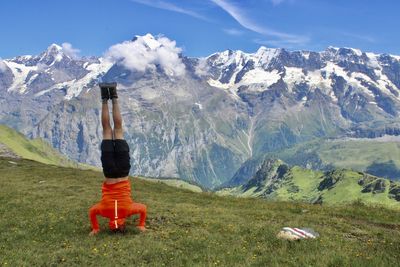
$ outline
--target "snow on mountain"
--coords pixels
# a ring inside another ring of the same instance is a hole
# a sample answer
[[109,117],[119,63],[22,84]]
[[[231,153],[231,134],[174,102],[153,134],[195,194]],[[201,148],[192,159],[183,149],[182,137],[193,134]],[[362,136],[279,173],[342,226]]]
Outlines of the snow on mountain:
[[141,175],[179,177],[212,187],[230,179],[239,166],[246,160],[314,138],[335,137],[375,137],[385,135],[400,135],[400,57],[383,54],[365,53],[357,49],[329,47],[323,52],[301,51],[291,51],[261,47],[253,53],[227,50],[202,58],[186,58],[175,42],[167,38],[148,34],[110,47],[103,57],[80,58],[66,51],[67,47],[53,44],[37,56],[22,56],[3,60],[3,66],[0,70],[0,122],[15,127],[31,137],[42,137],[62,152],[79,161],[99,165],[98,145],[101,139],[101,132],[99,120],[99,90],[95,90],[100,79],[118,81],[126,129],[126,137],[132,148],[132,171]]
[[6,90],[9,92],[15,92],[15,91],[21,94],[25,93],[26,92],[28,83],[31,82],[31,76],[28,80],[28,74],[32,72],[37,70],[37,66],[27,66],[23,64],[19,64],[12,61],[11,61],[6,60],[5,63],[11,70],[13,75],[13,82],[11,86]]
[[250,54],[250,58],[252,58],[257,66],[265,66],[265,65],[270,63],[273,59],[277,57],[281,51],[281,49],[267,48],[263,46],[261,46],[257,51],[255,54]]
[[38,60],[39,62],[48,65],[46,66],[51,66],[56,62],[62,61],[63,57],[68,57],[63,53],[62,48],[62,47],[56,44],[51,44],[47,49],[47,50],[40,55]]
[[260,83],[264,83],[270,86],[279,80],[278,70],[266,71],[265,68],[271,61],[274,58],[279,54],[279,49],[268,49],[262,46],[257,52],[253,54],[240,51],[235,51],[227,50],[223,52],[214,54],[205,59],[209,66],[203,66],[203,68],[209,70],[209,72],[213,73],[207,82],[212,86],[224,89],[229,89],[238,88],[242,85],[247,85]]
[[[394,91],[399,91],[396,85],[383,71],[383,63],[380,59],[380,55],[372,53],[364,53],[358,49],[329,47],[325,51],[318,53],[308,51],[288,52],[282,49],[276,49],[261,47],[254,53],[228,50],[214,54],[199,60],[195,68],[195,74],[205,79],[210,86],[227,90],[237,95],[239,88],[247,87],[249,91],[261,92],[266,90],[281,80],[286,84],[289,91],[294,87],[302,83],[308,84],[312,90],[322,89],[336,102],[337,98],[331,90],[333,81],[332,77],[342,77],[349,85],[363,91],[366,95],[371,95],[371,90],[364,85],[369,83],[388,95],[393,95]],[[112,46],[106,53],[104,58],[96,59],[92,62],[82,59],[73,58],[63,51],[63,47],[56,44],[50,45],[44,52],[37,56],[22,56],[3,61],[12,70],[13,78],[12,84],[7,90],[11,92],[27,93],[32,84],[40,88],[33,91],[36,98],[50,91],[65,88],[66,90],[65,98],[69,99],[80,94],[82,90],[110,69],[114,63],[119,64],[130,70],[135,70],[141,72],[148,70],[155,71],[159,65],[169,77],[184,75],[186,67],[181,58],[181,49],[176,47],[176,43],[165,37],[155,37],[150,34],[142,36],[135,36],[133,40]],[[366,73],[348,70],[348,64],[363,64],[373,70],[374,77]],[[305,72],[303,64],[316,65]],[[72,74],[65,73],[65,69],[74,70]],[[44,84],[45,89],[38,85],[38,80]],[[390,57],[394,60],[398,60],[395,55]],[[314,59],[320,63],[313,63]]]
[[[291,52],[287,52],[281,49],[270,49],[262,47],[255,53],[245,53],[241,51],[232,51],[228,50],[220,53],[216,53],[203,60],[203,67],[201,68],[209,71],[208,79],[207,81],[211,86],[223,89],[228,89],[236,94],[238,89],[247,86],[249,91],[264,91],[281,80],[281,79],[287,84],[288,90],[292,90],[293,86],[297,86],[302,83],[308,84],[312,90],[317,88],[325,91],[335,102],[337,98],[332,91],[333,77],[342,77],[349,85],[362,91],[368,95],[373,94],[370,89],[365,86],[366,82],[374,86],[386,94],[391,95],[397,98],[399,95],[393,92],[398,90],[397,86],[382,71],[385,64],[379,60],[380,55],[372,53],[364,53],[357,49],[349,48],[340,48],[330,47],[320,53],[314,53],[316,56],[316,60],[321,67],[315,66],[313,68],[310,56],[312,52],[307,51]],[[295,53],[299,53],[306,64],[311,64],[311,70],[305,70],[303,65],[299,59],[294,59]],[[365,73],[358,71],[348,69],[351,67],[356,67],[361,65]],[[281,55],[287,53],[288,61],[282,64]],[[364,68],[371,68],[372,74],[366,73],[370,70]],[[256,84],[262,84],[262,86],[253,86]],[[271,66],[273,64],[277,64],[277,67]],[[206,76],[202,71],[202,76]]]
[[242,85],[258,84],[262,84],[266,87],[268,87],[274,84],[280,80],[282,78],[281,73],[278,72],[278,70],[274,70],[270,72],[268,72],[258,68],[258,69],[251,70],[246,73],[243,77],[239,83],[239,86]]
[[112,67],[113,63],[102,58],[99,58],[97,62],[90,63],[88,62],[84,64],[84,68],[88,71],[86,75],[80,79],[74,79],[66,82],[58,83],[54,85],[48,89],[41,91],[35,94],[35,97],[39,97],[53,90],[60,90],[65,88],[66,92],[65,99],[69,100],[74,97],[77,97],[83,90],[87,89],[88,92],[92,87],[93,83],[101,79],[102,76]]
[[[69,45],[64,48],[56,44],[52,44],[43,52],[36,56],[27,55],[5,60],[5,64],[12,70],[12,83],[7,89],[8,92],[23,94],[27,94],[31,93],[40,96],[55,88],[67,88],[65,98],[69,99],[73,96],[78,95],[82,88],[83,84],[89,84],[92,78],[97,77],[100,73],[104,74],[110,66],[110,64],[102,63],[96,58],[77,58],[71,54],[74,49]],[[77,90],[77,85],[81,88]]]

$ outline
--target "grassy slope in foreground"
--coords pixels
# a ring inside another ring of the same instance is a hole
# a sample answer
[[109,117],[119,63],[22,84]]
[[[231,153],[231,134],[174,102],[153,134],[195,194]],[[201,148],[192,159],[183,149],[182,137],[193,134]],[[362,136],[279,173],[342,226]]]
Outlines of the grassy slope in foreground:
[[[66,168],[19,159],[15,164],[0,159],[0,189],[0,214],[0,242],[1,250],[0,265],[17,266],[26,265],[35,266],[39,265],[114,266],[124,265],[137,266],[141,265],[162,266],[366,266],[397,266],[400,259],[400,212],[357,204],[338,207],[279,202],[218,196],[208,193],[196,193],[142,180],[133,179],[133,198],[148,205],[147,232],[143,234],[136,233],[132,220],[127,226],[128,232],[124,235],[115,235],[105,230],[95,237],[89,237],[88,208],[101,198],[102,173],[93,171]],[[291,243],[275,239],[275,235],[284,226],[312,227],[322,235],[319,239]],[[100,219],[101,229],[105,229],[108,221]]]
[[90,168],[96,168],[88,165],[80,164],[68,159],[57,151],[44,141],[40,139],[29,140],[25,136],[11,128],[4,125],[0,125],[0,142],[7,146],[9,149],[17,155],[23,158],[32,160],[47,164],[51,164],[69,167]]

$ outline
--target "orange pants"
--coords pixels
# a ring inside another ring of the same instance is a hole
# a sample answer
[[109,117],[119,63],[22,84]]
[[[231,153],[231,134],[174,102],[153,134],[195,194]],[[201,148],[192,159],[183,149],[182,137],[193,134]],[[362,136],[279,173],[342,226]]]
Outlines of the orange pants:
[[145,226],[145,221],[147,212],[145,204],[138,203],[134,203],[131,197],[131,192],[130,181],[128,180],[113,184],[109,184],[103,183],[102,190],[102,200],[98,203],[90,208],[89,212],[89,216],[93,230],[99,230],[99,225],[97,219],[97,215],[99,215],[110,219],[109,225],[110,229],[117,229],[125,224],[125,219],[130,216],[138,213],[140,217],[138,226]]

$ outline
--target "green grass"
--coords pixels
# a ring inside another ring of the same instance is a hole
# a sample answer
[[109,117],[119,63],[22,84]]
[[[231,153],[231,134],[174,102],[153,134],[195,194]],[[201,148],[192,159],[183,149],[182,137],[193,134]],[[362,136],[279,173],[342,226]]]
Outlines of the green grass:
[[389,182],[390,181],[386,180],[386,187],[384,193],[360,193],[363,187],[355,183],[364,176],[357,172],[347,170],[343,170],[344,175],[344,179],[338,182],[335,186],[335,190],[328,190],[324,191],[323,196],[324,201],[332,203],[342,203],[349,200],[354,200],[356,199],[362,202],[367,203],[380,205],[384,205],[388,207],[400,209],[400,202],[394,200],[388,197],[389,187]]
[[[320,181],[318,178],[323,174],[321,172],[305,169],[296,166],[291,169],[291,179],[282,185],[283,186],[276,191],[276,196],[277,200],[281,200],[286,201],[290,200],[293,201],[303,201],[308,202],[312,201],[317,193],[317,188]],[[294,188],[298,190],[298,193],[293,193]]]
[[[25,160],[20,160],[10,163],[8,159],[0,159],[0,169],[2,174],[0,178],[0,228],[0,265],[7,266],[162,266],[397,266],[400,259],[400,212],[379,207],[367,206],[357,202],[351,205],[336,207],[229,197],[220,197],[210,193],[196,193],[171,187],[161,183],[154,183],[132,178],[133,198],[137,201],[148,205],[147,232],[143,234],[137,232],[131,219],[126,235],[109,233],[106,229],[107,220],[100,220],[102,231],[97,237],[89,237],[88,209],[101,198],[102,173],[96,171],[72,169]],[[275,236],[283,226],[311,227],[321,234],[320,239],[291,242],[278,240]]]

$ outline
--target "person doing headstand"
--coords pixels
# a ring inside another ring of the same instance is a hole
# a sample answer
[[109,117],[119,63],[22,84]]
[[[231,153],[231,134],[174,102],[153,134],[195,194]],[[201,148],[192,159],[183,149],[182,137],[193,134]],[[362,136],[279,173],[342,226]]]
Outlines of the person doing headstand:
[[[140,231],[145,231],[146,208],[144,204],[134,202],[131,197],[131,186],[128,178],[130,167],[129,147],[123,136],[122,119],[117,98],[116,83],[100,83],[102,103],[102,111],[101,116],[103,131],[103,139],[101,145],[101,159],[105,180],[102,185],[102,197],[101,201],[90,208],[89,213],[92,229],[89,235],[95,235],[100,231],[97,219],[97,214],[110,219],[109,224],[110,229],[114,231],[125,231],[125,219],[130,216],[136,214],[140,214],[139,223],[137,227]],[[110,98],[112,102],[112,109],[114,129],[111,128],[108,101]]]

